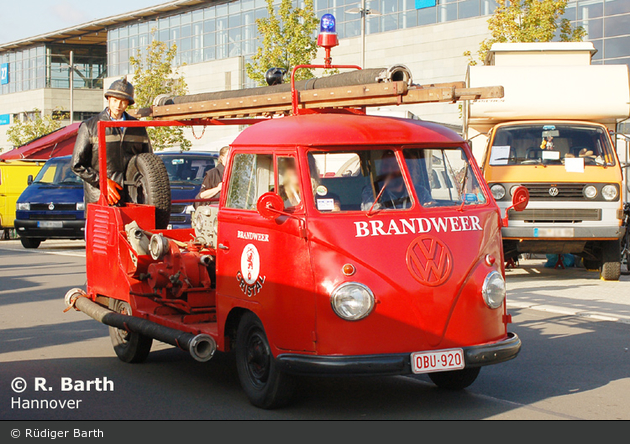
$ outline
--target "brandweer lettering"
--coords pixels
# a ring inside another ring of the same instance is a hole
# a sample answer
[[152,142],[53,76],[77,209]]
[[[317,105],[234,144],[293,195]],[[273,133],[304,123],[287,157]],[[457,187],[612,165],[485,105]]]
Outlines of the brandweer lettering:
[[415,218],[395,220],[390,220],[389,223],[378,220],[354,222],[356,229],[356,237],[399,235],[427,233],[433,231],[437,232],[482,231],[479,218],[476,216],[454,216],[452,217],[426,218]]
[[267,234],[262,234],[250,232],[237,231],[237,238],[249,240],[254,240],[264,242],[269,242],[269,235]]

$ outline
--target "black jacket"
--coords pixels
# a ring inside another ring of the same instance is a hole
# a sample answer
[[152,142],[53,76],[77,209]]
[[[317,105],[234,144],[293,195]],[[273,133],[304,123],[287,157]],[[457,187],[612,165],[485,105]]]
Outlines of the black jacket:
[[[103,112],[83,122],[80,126],[74,148],[72,160],[72,169],[84,182],[85,200],[87,204],[98,201],[100,195],[99,186],[98,144],[97,121],[111,121],[107,107]],[[125,175],[130,159],[137,154],[152,151],[146,128],[140,127],[136,128],[106,128],[107,176],[119,184],[124,185]],[[132,117],[125,113],[125,120],[137,120]]]

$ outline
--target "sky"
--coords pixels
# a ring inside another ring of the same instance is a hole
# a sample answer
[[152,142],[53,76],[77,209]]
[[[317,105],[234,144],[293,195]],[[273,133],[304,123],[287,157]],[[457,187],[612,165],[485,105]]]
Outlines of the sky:
[[38,35],[44,33],[54,31],[93,20],[148,7],[153,6],[167,2],[167,0],[0,0],[0,44]]

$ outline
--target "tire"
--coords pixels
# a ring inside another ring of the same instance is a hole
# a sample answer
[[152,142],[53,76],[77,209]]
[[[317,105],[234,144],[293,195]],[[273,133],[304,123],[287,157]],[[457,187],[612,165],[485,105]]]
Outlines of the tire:
[[463,390],[472,384],[478,376],[480,372],[480,367],[474,367],[470,368],[466,368],[459,370],[442,372],[428,373],[429,377],[435,385],[442,389],[453,390]]
[[152,153],[142,153],[133,157],[130,162],[126,174],[127,190],[130,202],[134,203],[151,205],[155,207],[155,215],[156,217],[155,228],[160,229],[166,229],[169,223],[171,210],[171,195],[170,184],[166,168],[160,157]]
[[619,241],[607,241],[602,243],[602,265],[600,275],[601,278],[608,281],[615,281],[619,280],[621,272],[621,250]]
[[[149,355],[152,344],[152,338],[137,333],[129,332],[113,327],[109,327],[110,338],[116,354],[121,361],[128,363],[140,363],[145,361]],[[109,307],[112,311],[123,314],[131,315],[131,308],[127,302],[113,299],[110,298]]]
[[601,278],[607,281],[618,281],[620,277],[621,273],[621,262],[605,262],[602,266],[601,272],[600,274]]
[[278,369],[270,348],[262,323],[259,318],[250,312],[243,316],[238,326],[235,346],[236,364],[241,385],[252,404],[257,407],[265,409],[274,409],[288,404],[291,400],[295,387],[295,380],[291,376],[284,373]]
[[583,262],[585,269],[590,270],[599,270],[601,266],[601,264],[599,261],[590,259],[585,259],[584,257]]
[[29,249],[37,249],[40,245],[42,241],[42,239],[31,238],[27,238],[21,237],[20,240],[24,248]]

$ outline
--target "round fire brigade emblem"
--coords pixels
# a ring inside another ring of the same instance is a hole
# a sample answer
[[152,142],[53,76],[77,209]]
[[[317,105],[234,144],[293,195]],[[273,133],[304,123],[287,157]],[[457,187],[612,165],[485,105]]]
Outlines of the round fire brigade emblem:
[[51,202],[48,206],[48,208],[50,211],[54,210],[55,206],[54,203]]
[[551,187],[548,192],[551,197],[555,197],[558,196],[559,192],[559,189],[556,187]]
[[422,236],[412,241],[408,248],[406,261],[408,269],[413,277],[422,284],[430,286],[438,286],[444,283],[449,277],[452,271],[453,263],[452,254],[444,242],[432,236]]
[[241,258],[241,271],[243,280],[248,284],[253,285],[258,279],[260,271],[260,257],[257,248],[252,244],[247,244],[244,249]]

